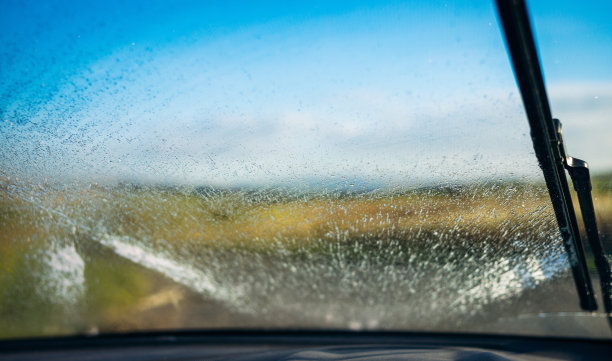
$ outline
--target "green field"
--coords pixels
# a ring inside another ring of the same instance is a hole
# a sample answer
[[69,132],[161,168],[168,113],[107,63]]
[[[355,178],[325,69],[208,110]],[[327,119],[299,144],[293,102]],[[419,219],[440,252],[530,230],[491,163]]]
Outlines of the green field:
[[[198,295],[189,297],[182,288],[198,289],[188,274],[183,284],[126,254],[120,258],[110,239],[130,240],[130,244],[181,263],[194,265],[213,274],[213,281],[226,272],[233,285],[249,282],[249,273],[272,294],[284,284],[295,285],[309,276],[308,271],[299,271],[317,264],[326,264],[329,270],[351,270],[353,282],[372,282],[370,274],[393,276],[386,265],[400,269],[423,263],[442,268],[448,265],[459,268],[462,264],[493,255],[510,259],[531,254],[542,256],[547,252],[549,243],[558,246],[556,226],[545,187],[535,184],[490,184],[394,191],[352,192],[294,192],[284,189],[244,190],[219,190],[207,188],[124,185],[113,186],[87,185],[58,186],[27,184],[5,179],[0,184],[0,338],[156,328],[226,326],[235,321],[210,314],[207,324],[187,324],[185,318],[177,318],[180,310],[198,304]],[[594,196],[604,241],[612,243],[612,193],[609,176],[594,180]],[[48,288],[49,266],[67,279],[83,278],[81,283],[67,282],[55,275]],[[84,265],[80,268],[65,266],[75,259]],[[289,278],[278,274],[295,272],[304,274]],[[394,287],[402,284],[400,280],[388,283]],[[499,296],[489,291],[487,299]],[[176,266],[172,263],[165,266],[170,271]],[[260,267],[271,267],[263,274]],[[374,295],[362,302],[375,300]],[[370,273],[359,273],[361,267]]]

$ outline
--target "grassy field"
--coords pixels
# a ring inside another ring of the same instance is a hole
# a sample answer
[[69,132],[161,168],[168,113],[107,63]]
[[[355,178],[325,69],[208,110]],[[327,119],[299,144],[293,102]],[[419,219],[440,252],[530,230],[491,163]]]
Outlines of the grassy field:
[[[0,338],[153,328],[183,327],[185,320],[172,320],[179,304],[189,305],[171,279],[124,257],[118,257],[104,240],[107,234],[134,240],[156,254],[171,255],[178,262],[211,262],[210,268],[221,267],[223,258],[241,257],[258,259],[286,256],[289,273],[292,264],[307,258],[311,262],[347,262],[354,265],[373,264],[382,269],[387,264],[401,266],[421,261],[439,263],[439,267],[491,254],[510,256],[527,252],[546,253],[546,242],[556,242],[556,226],[545,187],[534,184],[483,184],[471,186],[353,193],[339,192],[293,192],[281,189],[251,190],[217,190],[210,188],[151,187],[134,185],[106,186],[93,185],[71,186],[28,185],[4,178],[0,184]],[[612,177],[594,179],[594,195],[603,239],[612,244]],[[235,261],[231,264],[249,268],[249,261]],[[54,279],[49,281],[49,267],[55,270]],[[65,283],[64,279],[81,281]]]
[[606,174],[604,175],[594,176],[592,180],[593,188],[593,198],[599,230],[603,241],[606,247],[608,254],[612,254],[612,174]]

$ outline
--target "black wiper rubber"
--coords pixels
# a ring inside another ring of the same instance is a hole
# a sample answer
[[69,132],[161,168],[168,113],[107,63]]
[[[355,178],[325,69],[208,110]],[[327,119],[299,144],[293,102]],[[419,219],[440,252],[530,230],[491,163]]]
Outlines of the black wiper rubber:
[[596,310],[597,306],[584,255],[576,218],[565,172],[562,151],[562,144],[552,117],[537,53],[526,7],[523,0],[496,0],[498,11],[515,75],[521,94],[529,123],[536,156],[543,172],[570,265],[578,294],[581,308],[590,311]]

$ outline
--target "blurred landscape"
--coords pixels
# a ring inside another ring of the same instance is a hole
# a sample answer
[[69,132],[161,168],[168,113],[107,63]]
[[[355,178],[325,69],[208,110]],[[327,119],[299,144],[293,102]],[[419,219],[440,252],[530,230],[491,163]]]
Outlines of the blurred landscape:
[[[482,324],[522,312],[575,311],[578,303],[571,288],[550,290],[551,300],[528,299],[530,290],[551,288],[551,282],[568,279],[567,263],[545,185],[532,183],[486,183],[413,189],[353,191],[325,190],[299,191],[283,188],[253,189],[222,189],[124,184],[115,186],[30,184],[5,177],[0,186],[0,338],[84,333],[115,332],[152,329],[240,327],[275,327],[464,330],[481,329]],[[595,205],[602,238],[609,252],[612,242],[612,174],[593,178]]]

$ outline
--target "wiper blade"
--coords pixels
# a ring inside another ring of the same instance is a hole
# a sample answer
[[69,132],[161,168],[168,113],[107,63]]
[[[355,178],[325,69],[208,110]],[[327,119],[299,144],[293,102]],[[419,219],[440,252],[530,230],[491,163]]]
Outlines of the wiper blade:
[[565,157],[561,135],[552,117],[537,53],[525,4],[523,0],[496,0],[497,6],[514,70],[515,75],[521,94],[529,123],[536,156],[545,178],[564,245],[569,261],[582,309],[592,311],[598,309],[587,267],[575,213],[565,172]]

